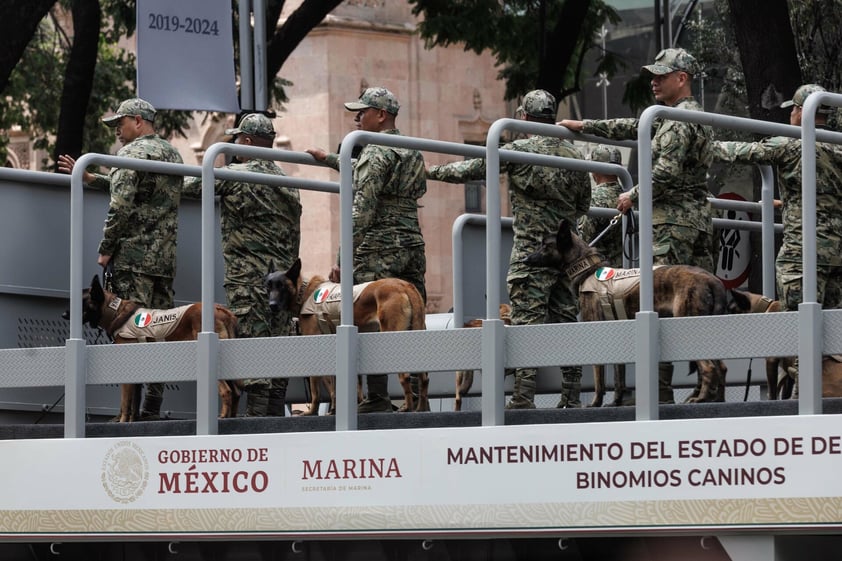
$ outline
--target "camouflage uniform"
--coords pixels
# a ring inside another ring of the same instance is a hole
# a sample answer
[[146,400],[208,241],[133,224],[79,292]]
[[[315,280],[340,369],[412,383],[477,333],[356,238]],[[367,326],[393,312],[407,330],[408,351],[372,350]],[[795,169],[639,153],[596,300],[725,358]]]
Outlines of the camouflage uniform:
[[[110,191],[110,201],[98,253],[110,256],[114,274],[112,281],[114,291],[122,297],[152,308],[173,308],[173,294],[172,284],[176,267],[176,249],[179,205],[182,185],[182,176],[157,174],[127,169],[113,168],[108,177],[98,175],[93,185]],[[117,156],[182,164],[180,154],[171,144],[156,134],[140,136],[117,151]],[[110,126],[115,126],[124,116],[138,116],[153,123],[155,116],[155,108],[145,100],[131,99],[122,102],[115,115],[102,120]],[[151,383],[147,385],[140,418],[158,418],[163,395],[163,384]]]
[[[658,119],[654,126],[652,179],[653,259],[655,264],[694,264],[709,271],[714,271],[713,246],[713,232],[706,176],[711,159],[710,146],[713,136],[710,127],[690,123]],[[637,139],[638,119],[585,120],[583,132],[614,139]],[[701,106],[691,98],[683,98],[675,107],[680,109],[701,111]],[[630,192],[633,202],[637,202],[639,186],[634,186]]]
[[[596,244],[597,248],[607,261],[616,267],[622,267],[623,261],[623,236],[622,229],[619,223],[611,227]],[[597,184],[592,188],[591,207],[615,209],[618,196],[622,193],[622,187],[618,181],[614,180]],[[579,219],[578,227],[582,238],[586,240],[592,240],[608,228],[611,219],[584,216]],[[616,164],[623,164],[619,149],[600,144],[592,150],[589,158],[593,161]]]
[[[418,219],[418,201],[426,191],[424,160],[420,151],[372,145],[366,145],[354,165],[353,235],[354,249],[353,275],[355,284],[391,277],[400,278],[412,283],[426,300],[425,278],[426,268],[425,246]],[[330,155],[327,162],[338,169],[338,156]],[[401,134],[398,129],[382,131],[386,134]]]
[[[386,278],[398,278],[414,284],[426,303],[425,275],[426,271],[425,245],[418,218],[419,199],[426,193],[425,163],[422,154],[416,150],[368,144],[363,148],[354,164],[353,177],[353,278],[355,284]],[[393,93],[381,86],[365,90],[358,101],[344,104],[348,111],[358,111],[369,108],[381,109],[396,116],[400,107]],[[386,375],[368,375],[367,382],[369,397],[360,405],[359,412],[367,412],[392,410],[388,396]],[[339,169],[338,154],[330,154],[326,161],[334,169]],[[397,128],[380,131],[385,134],[401,135]],[[413,375],[413,392],[418,378]]]
[[[511,319],[513,326],[577,321],[578,304],[567,277],[552,269],[526,266],[523,262],[524,258],[538,249],[545,235],[554,235],[562,218],[574,222],[588,212],[591,198],[590,182],[586,172],[501,161],[500,171],[509,177],[509,196],[513,217],[513,246],[507,279],[510,302],[512,306]],[[506,144],[501,149],[571,158],[583,158],[582,153],[568,140],[537,135]],[[428,174],[430,179],[456,183],[486,178],[486,163],[483,158],[430,167]],[[516,369],[514,394],[507,408],[534,408],[537,369],[532,368]],[[526,94],[523,105],[524,112],[534,118],[555,120],[555,100],[549,93],[538,90]],[[562,367],[562,395],[558,407],[578,407],[581,367]]]
[[[714,250],[715,246],[706,176],[712,158],[711,149],[713,134],[709,126],[660,118],[653,123],[652,138],[652,182],[653,260],[655,265],[681,264],[694,265],[715,273]],[[656,56],[654,63],[642,68],[655,75],[665,75],[675,71],[681,71],[694,76],[700,69],[694,57],[682,49],[665,49]],[[605,120],[584,120],[583,132],[614,139],[638,139],[638,118]],[[659,402],[673,403],[672,383],[672,363],[659,363]],[[683,110],[702,111],[701,106],[690,96],[677,100],[673,106]],[[640,186],[634,186],[630,192],[632,203],[637,203]]]
[[[266,337],[291,335],[292,318],[287,311],[272,314],[263,280],[272,265],[281,270],[288,269],[299,255],[301,203],[298,189],[230,180],[216,179],[213,192],[219,197],[221,217],[221,236],[225,273],[224,282],[229,308],[238,317],[239,337]],[[287,378],[245,379],[245,386],[249,396],[247,415],[252,416],[284,416]],[[226,134],[251,134],[272,138],[275,133],[270,120],[259,113],[244,116],[238,128],[226,130]],[[284,175],[282,169],[270,160],[251,159],[244,163],[232,163],[225,167],[230,170],[276,175]],[[183,193],[184,197],[201,198],[201,178],[185,178]]]

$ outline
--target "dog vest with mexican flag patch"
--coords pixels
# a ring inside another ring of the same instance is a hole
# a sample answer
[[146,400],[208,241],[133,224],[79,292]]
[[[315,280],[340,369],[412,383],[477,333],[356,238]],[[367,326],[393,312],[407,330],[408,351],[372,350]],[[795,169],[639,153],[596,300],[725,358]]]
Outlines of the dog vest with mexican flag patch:
[[113,335],[128,339],[136,339],[140,341],[153,340],[162,341],[177,328],[186,310],[190,304],[170,309],[151,309],[141,308],[135,311],[131,318]]
[[[335,333],[335,325],[340,321],[341,311],[341,301],[342,297],[340,284],[327,281],[320,284],[308,299],[302,303],[300,315],[315,315],[318,319],[320,330],[323,334]],[[362,292],[371,282],[367,282],[353,286],[352,298],[355,303]]]
[[599,296],[606,320],[613,319],[629,319],[623,300],[626,294],[640,283],[640,269],[617,269],[610,267],[599,267],[593,274],[588,276],[580,286],[580,292],[595,293]]

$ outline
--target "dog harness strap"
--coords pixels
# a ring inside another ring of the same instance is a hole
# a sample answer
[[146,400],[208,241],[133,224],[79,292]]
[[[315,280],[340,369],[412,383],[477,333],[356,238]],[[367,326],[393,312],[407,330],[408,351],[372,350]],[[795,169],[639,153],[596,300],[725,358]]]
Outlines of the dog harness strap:
[[121,298],[115,296],[113,300],[108,304],[108,307],[116,311],[118,310],[122,300]]
[[764,313],[769,311],[770,308],[775,301],[775,300],[772,299],[764,296],[761,296],[761,301],[763,301],[766,305],[766,309],[765,307]]
[[602,263],[602,257],[598,254],[594,253],[582,257],[570,264],[564,271],[569,280],[574,280],[576,276],[584,272],[593,266]]
[[605,299],[605,295],[601,295],[600,300],[601,307],[603,308],[603,313],[606,320],[615,319],[615,314],[614,309],[612,305],[613,302],[606,298]]
[[613,300],[615,313],[616,318],[622,320],[629,319],[626,310],[624,303],[622,298],[616,298]]

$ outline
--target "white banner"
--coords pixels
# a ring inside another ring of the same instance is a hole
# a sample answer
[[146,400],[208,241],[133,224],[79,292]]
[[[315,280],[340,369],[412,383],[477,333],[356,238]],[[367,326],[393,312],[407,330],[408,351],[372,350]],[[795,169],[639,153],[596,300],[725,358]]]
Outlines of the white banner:
[[231,0],[137,0],[138,57],[137,62],[138,95],[160,109],[201,110],[239,113],[235,79]]
[[0,441],[0,508],[0,536],[56,534],[129,536],[219,534],[308,536],[443,534],[606,532],[777,528],[842,529],[842,480],[838,476],[842,447],[838,415],[609,423],[185,437]]

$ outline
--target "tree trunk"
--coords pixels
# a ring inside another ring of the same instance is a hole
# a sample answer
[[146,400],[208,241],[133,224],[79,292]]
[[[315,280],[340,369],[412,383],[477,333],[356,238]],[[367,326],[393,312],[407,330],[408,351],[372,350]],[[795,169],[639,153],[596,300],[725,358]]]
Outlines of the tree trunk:
[[283,65],[294,50],[310,31],[320,23],[342,0],[305,0],[290,16],[274,34],[267,47],[267,75],[270,81],[277,75]]
[[579,41],[590,6],[591,0],[566,0],[555,26],[544,42],[543,50],[540,54],[539,72],[536,87],[550,92],[559,99],[572,92],[562,92],[565,77],[565,73],[558,70],[569,68]]
[[56,0],[1,0],[0,5],[0,35],[3,39],[3,47],[0,51],[0,92],[4,91],[10,76],[20,59],[26,47],[32,38],[39,23],[48,12]]
[[97,57],[101,15],[99,0],[73,0],[72,11],[74,34],[73,43],[65,72],[54,157],[56,162],[58,155],[67,154],[77,158],[82,152],[84,128],[88,105],[93,87]]
[[801,82],[801,74],[786,0],[728,0],[746,84],[750,117],[757,119],[787,123],[789,110],[780,108],[780,103],[790,98]]

